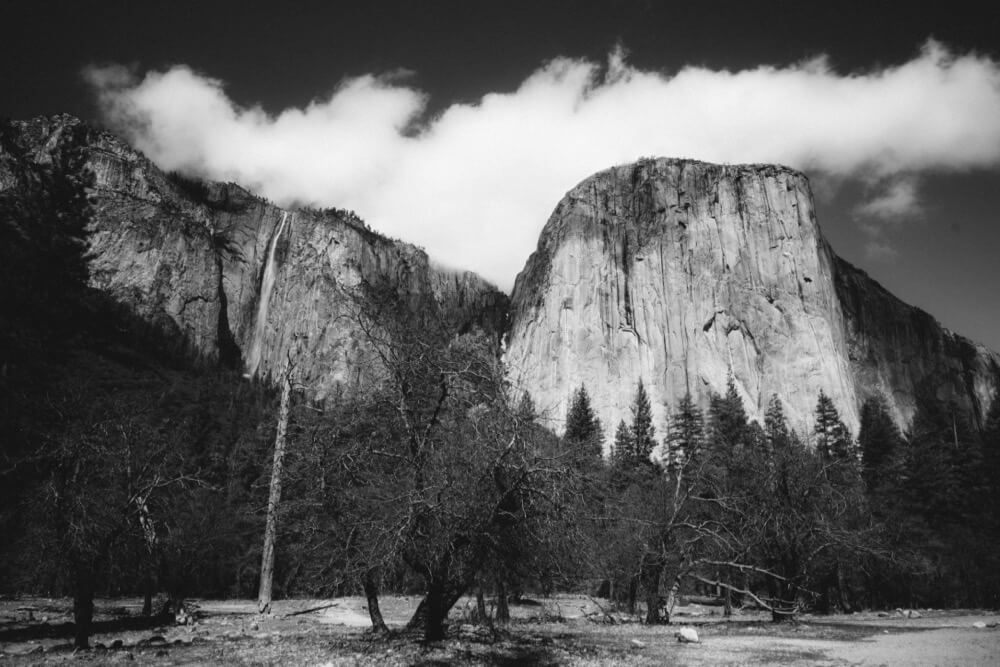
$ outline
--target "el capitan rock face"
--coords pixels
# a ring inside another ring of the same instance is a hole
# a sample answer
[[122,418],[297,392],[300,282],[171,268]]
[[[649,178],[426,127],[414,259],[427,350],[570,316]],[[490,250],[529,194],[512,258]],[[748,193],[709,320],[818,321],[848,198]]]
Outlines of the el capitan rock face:
[[797,171],[775,166],[722,166],[687,160],[656,159],[602,171],[581,183],[564,196],[544,228],[538,246],[515,283],[506,356],[515,385],[530,391],[539,408],[559,431],[572,390],[584,383],[609,438],[619,419],[628,419],[637,380],[642,379],[652,400],[657,427],[662,435],[667,403],[674,405],[687,390],[704,406],[711,392],[723,392],[730,370],[750,415],[761,419],[771,393],[778,393],[795,428],[808,429],[820,389],[832,397],[846,423],[857,431],[859,407],[868,395],[882,391],[902,425],[912,418],[915,386],[924,378],[933,377],[939,394],[976,410],[987,407],[994,391],[998,356],[942,329],[931,317],[898,301],[867,276],[836,257],[823,238],[816,221],[808,179]]
[[505,325],[508,298],[475,274],[436,268],[420,248],[377,235],[346,211],[284,210],[234,184],[204,183],[168,177],[146,158],[113,135],[88,128],[72,117],[59,116],[14,124],[20,144],[27,149],[25,156],[0,155],[0,189],[8,186],[3,179],[4,160],[27,159],[41,162],[72,129],[85,132],[84,149],[95,177],[94,216],[91,226],[91,284],[134,310],[137,315],[182,340],[200,356],[239,365],[262,378],[282,371],[290,353],[296,362],[296,380],[320,400],[371,379],[371,352],[358,325],[357,287],[363,282],[391,284],[401,294],[430,294],[443,313],[462,328],[480,327],[499,336]]

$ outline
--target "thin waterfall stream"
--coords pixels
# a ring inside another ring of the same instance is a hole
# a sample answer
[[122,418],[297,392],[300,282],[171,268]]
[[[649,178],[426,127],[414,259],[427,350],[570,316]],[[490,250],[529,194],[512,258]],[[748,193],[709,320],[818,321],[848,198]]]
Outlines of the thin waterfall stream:
[[251,377],[257,374],[261,361],[263,340],[267,324],[267,320],[270,303],[277,271],[275,257],[278,241],[287,223],[288,213],[283,211],[281,220],[270,242],[266,262],[262,279],[255,324],[249,352],[247,359],[247,375]]

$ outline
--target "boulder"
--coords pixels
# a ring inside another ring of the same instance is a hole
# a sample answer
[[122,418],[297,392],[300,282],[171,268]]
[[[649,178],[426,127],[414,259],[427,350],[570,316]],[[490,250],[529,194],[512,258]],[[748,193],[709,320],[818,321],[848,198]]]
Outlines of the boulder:
[[681,627],[675,634],[678,642],[685,643],[701,643],[698,634],[694,628],[688,627]]

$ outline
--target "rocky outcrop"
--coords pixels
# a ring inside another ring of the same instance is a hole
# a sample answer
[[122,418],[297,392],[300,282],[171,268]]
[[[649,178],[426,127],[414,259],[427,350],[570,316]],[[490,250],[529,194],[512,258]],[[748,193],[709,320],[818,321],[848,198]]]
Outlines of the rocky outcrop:
[[925,378],[935,378],[943,394],[978,412],[994,393],[998,356],[943,330],[932,318],[894,299],[872,280],[835,256],[819,231],[807,177],[788,168],[756,165],[722,166],[687,160],[657,159],[605,170],[582,182],[563,197],[545,227],[536,250],[515,282],[506,355],[515,384],[531,392],[538,407],[558,431],[572,391],[583,383],[610,439],[618,419],[627,419],[637,380],[642,379],[653,402],[654,416],[661,434],[667,411],[687,390],[704,405],[712,392],[723,392],[730,372],[750,414],[760,420],[772,393],[780,395],[793,426],[808,430],[819,391],[831,396],[847,423],[856,430],[860,405],[872,392],[883,392],[902,424],[912,417],[915,387]]
[[1000,356],[947,331],[925,313],[900,302],[870,278],[834,255],[817,226],[808,179],[797,171],[775,166],[721,166],[686,160],[648,160],[603,171],[572,189],[556,208],[516,284],[511,300],[474,274],[434,266],[420,248],[375,234],[349,211],[285,210],[233,184],[205,183],[166,174],[113,135],[87,127],[68,115],[13,124],[17,155],[0,145],[0,190],[13,186],[16,159],[45,163],[61,142],[81,137],[95,181],[90,266],[92,284],[201,355],[266,378],[295,359],[298,379],[319,400],[353,389],[368,379],[375,365],[358,321],[360,284],[389,284],[401,295],[425,295],[461,332],[479,327],[499,339],[507,329],[505,353],[514,385],[530,392],[547,422],[559,431],[572,390],[584,383],[610,437],[619,419],[627,418],[637,380],[644,380],[661,435],[667,411],[687,390],[703,404],[733,376],[750,414],[760,419],[772,392],[780,395],[793,426],[808,431],[818,392],[825,391],[856,430],[860,403],[874,392],[884,394],[901,425],[909,423],[922,384],[980,418],[995,394]]
[[916,395],[924,382],[940,401],[953,401],[965,408],[979,427],[996,394],[1000,373],[1000,355],[944,328],[929,314],[898,299],[862,271],[839,258],[835,258],[835,279],[837,292],[847,328],[848,354],[853,374],[864,396],[879,393],[888,398],[898,423],[907,425],[913,418]]
[[[166,174],[113,135],[84,127],[88,167],[95,173],[94,215],[91,227],[91,284],[131,308],[143,319],[184,340],[201,356],[244,367],[261,378],[280,372],[291,357],[296,362],[296,379],[320,400],[364,382],[371,371],[370,352],[358,324],[358,285],[389,283],[402,294],[430,295],[442,314],[463,330],[479,327],[499,337],[505,325],[508,298],[476,275],[433,267],[424,252],[414,246],[379,236],[348,211],[285,210],[233,184],[205,183]],[[69,128],[81,128],[78,119],[62,116],[14,124],[32,159],[43,162]]]

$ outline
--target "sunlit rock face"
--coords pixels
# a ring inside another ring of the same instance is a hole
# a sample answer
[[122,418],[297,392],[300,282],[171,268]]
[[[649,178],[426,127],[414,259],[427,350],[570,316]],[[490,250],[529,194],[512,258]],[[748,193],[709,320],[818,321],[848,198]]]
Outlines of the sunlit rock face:
[[[347,211],[285,210],[233,184],[201,183],[168,177],[143,156],[112,135],[86,128],[87,163],[95,174],[94,217],[91,226],[91,284],[132,309],[143,319],[172,334],[204,358],[223,361],[265,378],[281,372],[290,360],[296,364],[295,379],[319,400],[352,390],[370,379],[373,353],[359,326],[358,286],[362,283],[389,284],[402,295],[430,294],[441,312],[461,330],[482,329],[499,339],[506,322],[507,297],[477,275],[433,267],[423,249],[378,235]],[[76,119],[63,116],[16,124],[32,148],[31,158],[42,162]]]
[[23,158],[43,164],[72,130],[83,132],[88,163],[95,176],[90,283],[207,360],[220,361],[266,379],[280,373],[290,361],[296,363],[296,380],[319,400],[358,390],[377,366],[358,322],[357,288],[362,282],[390,284],[400,295],[427,294],[460,330],[483,329],[498,339],[507,330],[505,356],[515,388],[529,391],[550,425],[560,431],[571,391],[584,383],[609,436],[620,418],[627,419],[637,380],[642,379],[651,397],[658,432],[664,434],[667,408],[688,391],[704,406],[712,392],[722,392],[730,372],[751,416],[760,420],[772,392],[781,398],[793,426],[808,433],[819,390],[831,396],[847,423],[856,430],[860,405],[870,394],[883,393],[901,426],[912,420],[916,391],[922,384],[942,400],[954,400],[979,420],[995,394],[1000,356],[942,328],[931,316],[899,301],[866,275],[835,256],[819,232],[805,175],[776,166],[721,166],[686,160],[657,159],[606,170],[579,184],[558,204],[509,299],[475,274],[436,267],[418,247],[379,236],[346,211],[285,210],[233,184],[191,182],[169,176],[113,135],[89,128],[67,115],[13,124],[26,154],[0,150],[0,190],[14,185],[12,162]]
[[894,299],[876,283],[835,256],[819,232],[807,177],[795,171],[777,166],[715,165],[689,160],[657,159],[605,170],[582,182],[564,197],[545,226],[538,245],[515,283],[506,356],[515,385],[528,390],[553,426],[560,429],[572,391],[585,384],[609,438],[620,418],[627,420],[636,384],[641,378],[651,398],[657,427],[663,435],[667,409],[688,391],[704,406],[713,392],[723,393],[730,372],[751,416],[761,420],[772,392],[781,398],[792,426],[808,432],[819,391],[832,397],[846,423],[857,431],[860,403],[875,391],[884,393],[901,424],[912,417],[916,384],[931,376],[945,395],[975,409],[988,404],[997,370],[997,356],[943,330],[931,317]]

